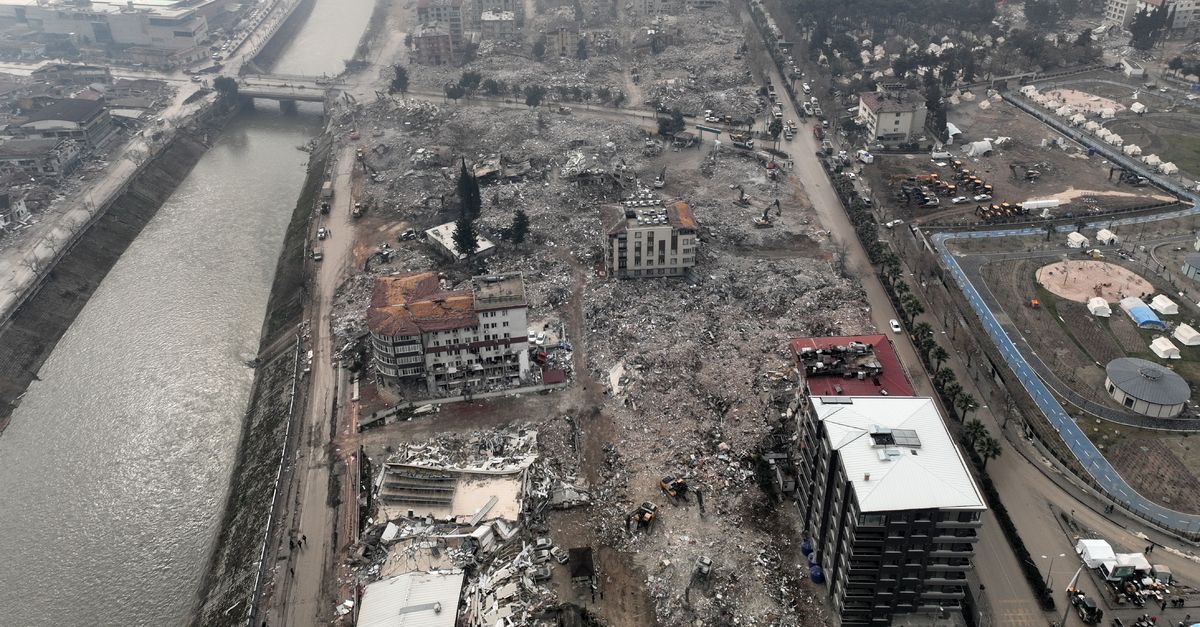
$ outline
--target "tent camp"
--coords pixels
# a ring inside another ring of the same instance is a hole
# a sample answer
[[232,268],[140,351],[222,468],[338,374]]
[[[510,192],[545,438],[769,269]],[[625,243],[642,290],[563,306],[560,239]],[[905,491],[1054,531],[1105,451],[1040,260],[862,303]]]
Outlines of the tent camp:
[[1094,132],[1101,128],[1100,124],[1093,120],[1088,122],[1084,124],[1084,130],[1095,133]]
[[1118,239],[1117,235],[1108,229],[1101,229],[1097,232],[1096,237],[1097,242],[1102,245],[1114,245],[1118,243]]
[[1141,114],[1145,113],[1147,109],[1145,105],[1141,102],[1134,102],[1130,107],[1130,112],[1137,114]]
[[1073,248],[1080,248],[1088,246],[1089,242],[1088,238],[1078,232],[1070,232],[1067,237],[1067,246]]
[[1085,564],[1090,568],[1096,568],[1106,561],[1115,561],[1116,557],[1114,552],[1110,545],[1107,541],[1099,539],[1080,539],[1075,546],[1075,550]]
[[965,146],[964,151],[968,157],[977,157],[987,155],[993,151],[993,147],[990,141],[984,140],[973,142]]
[[982,110],[987,110],[991,108],[991,104],[988,100],[983,100],[979,102],[978,107]]
[[1078,126],[1084,124],[1086,121],[1086,117],[1080,113],[1076,113],[1071,117],[1070,121],[1072,125]]
[[1158,318],[1157,314],[1139,298],[1135,297],[1126,297],[1120,301],[1120,306],[1139,328],[1153,328],[1162,330],[1166,330],[1166,325]]
[[1163,359],[1181,359],[1180,350],[1167,337],[1159,337],[1152,341],[1150,345],[1151,350],[1159,357]]
[[1150,307],[1161,314],[1168,315],[1175,315],[1179,313],[1179,309],[1177,304],[1164,294],[1159,294],[1151,300]]
[[1185,346],[1195,346],[1200,345],[1200,332],[1185,323],[1179,325],[1173,333],[1173,337]]
[[1178,167],[1172,162],[1166,162],[1159,165],[1159,170],[1162,174],[1169,175],[1174,174],[1178,172]]
[[1089,299],[1087,307],[1089,311],[1093,316],[1100,317],[1107,317],[1111,316],[1111,308],[1105,299],[1101,297],[1094,297]]
[[1139,156],[1142,151],[1139,145],[1134,144],[1124,145],[1123,150],[1124,154],[1128,156]]

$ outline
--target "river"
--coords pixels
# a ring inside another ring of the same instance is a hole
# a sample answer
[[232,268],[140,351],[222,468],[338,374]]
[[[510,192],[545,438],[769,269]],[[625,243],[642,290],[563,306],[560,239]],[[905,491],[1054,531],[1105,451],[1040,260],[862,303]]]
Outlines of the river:
[[[245,363],[254,357],[277,258],[305,174],[306,154],[295,149],[320,131],[320,111],[304,107],[288,117],[266,102],[257,111],[243,114],[232,122],[116,264],[41,369],[0,441],[0,626],[41,627],[112,625],[157,627],[187,623],[220,521],[253,375]],[[318,0],[311,16],[280,56],[274,71],[306,74],[337,73],[354,48],[372,10],[372,0]]]

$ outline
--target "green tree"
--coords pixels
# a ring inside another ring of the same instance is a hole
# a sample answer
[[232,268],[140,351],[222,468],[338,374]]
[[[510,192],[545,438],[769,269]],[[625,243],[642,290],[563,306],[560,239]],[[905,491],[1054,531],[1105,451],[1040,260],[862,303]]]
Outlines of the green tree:
[[965,422],[963,429],[963,435],[967,440],[968,444],[973,448],[976,441],[982,437],[987,437],[989,433],[985,425],[977,419],[972,419]]
[[526,213],[523,209],[518,209],[514,214],[510,231],[513,242],[519,244],[523,242],[528,234],[529,226],[529,219]]
[[987,462],[1000,456],[1002,451],[999,441],[990,435],[986,435],[976,441],[974,447],[976,451],[982,459],[983,463],[983,468],[986,468]]
[[477,180],[466,167],[464,158],[461,162],[460,174],[456,185],[462,214],[472,219],[480,216],[482,205],[481,194]]
[[783,130],[783,125],[782,120],[778,118],[774,118],[770,124],[768,130],[773,139],[777,141],[779,136]]
[[406,93],[409,85],[409,76],[407,70],[402,66],[398,64],[393,66],[394,75],[389,87],[389,94],[401,93],[402,94]]
[[1169,7],[1165,3],[1161,7],[1139,11],[1134,16],[1129,28],[1131,34],[1130,45],[1139,50],[1149,50],[1157,44],[1167,23]]
[[576,55],[577,60],[588,60],[588,51],[587,40],[581,37],[578,42],[577,46]]
[[1180,56],[1175,56],[1168,62],[1167,67],[1176,75],[1178,75],[1179,71],[1184,68],[1185,64],[1183,60]]
[[944,142],[948,140],[947,118],[944,100],[943,101],[941,86],[931,71],[925,75],[925,85],[927,116],[927,127],[939,141]]
[[529,85],[524,88],[525,100],[525,104],[530,107],[534,108],[539,107],[547,91],[544,87],[533,85]]
[[475,90],[480,84],[482,80],[482,75],[476,71],[467,71],[462,74],[459,80],[458,85],[463,88],[464,92],[469,93]]
[[627,97],[625,93],[621,91],[616,91],[612,97],[612,105],[619,108],[625,101]]
[[955,400],[955,404],[961,413],[964,419],[972,411],[978,408],[978,403],[972,395],[968,393],[964,393]]
[[1025,0],[1023,7],[1026,18],[1030,25],[1035,25],[1042,28],[1050,27],[1059,22],[1063,17],[1063,12],[1059,5],[1058,0]]
[[546,42],[544,38],[540,38],[533,44],[532,53],[535,59],[539,61],[543,60],[546,50]]
[[455,231],[453,235],[453,240],[456,251],[460,254],[468,257],[474,254],[478,248],[477,233],[474,224],[474,220],[464,213],[455,223]]
[[237,101],[239,87],[235,79],[227,76],[220,76],[213,80],[213,86],[219,95],[219,99],[223,106],[228,107]]
[[500,90],[500,86],[498,82],[493,79],[489,78],[482,81],[481,88],[484,93],[489,96],[496,96]]
[[1046,233],[1046,241],[1050,240],[1052,236],[1054,236],[1057,231],[1056,226],[1050,223],[1046,223],[1043,227]]
[[465,90],[460,84],[447,84],[444,89],[447,98],[456,102],[465,95]]
[[681,132],[686,128],[686,124],[684,120],[684,117],[681,111],[677,109],[673,109],[671,112],[671,118],[672,132]]
[[929,323],[923,322],[917,324],[913,327],[912,334],[913,338],[932,338],[934,334],[932,327]]
[[936,345],[930,352],[930,359],[935,362],[935,370],[940,368],[943,362],[949,357],[949,353],[940,345]]
[[943,387],[942,391],[946,397],[950,398],[952,402],[963,392],[962,386],[956,382],[949,382]]
[[933,375],[932,379],[934,386],[943,391],[945,386],[956,379],[953,371],[948,368],[940,368]]
[[925,311],[925,310],[922,304],[916,297],[909,293],[902,302],[903,309],[909,320],[913,320]]

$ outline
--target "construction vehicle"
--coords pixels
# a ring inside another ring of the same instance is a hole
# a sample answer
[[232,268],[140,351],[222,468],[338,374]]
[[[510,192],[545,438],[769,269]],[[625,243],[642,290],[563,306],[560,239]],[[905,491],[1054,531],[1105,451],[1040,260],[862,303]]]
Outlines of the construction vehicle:
[[[653,526],[657,513],[657,505],[648,501],[642,503],[637,509],[626,515],[625,523],[627,532],[634,531],[652,531]],[[636,529],[631,529],[631,522],[636,521]]]
[[754,224],[756,228],[769,228],[774,226],[773,222],[769,216],[769,214],[772,208],[776,208],[778,217],[782,216],[780,201],[777,199],[771,204],[766,206],[761,217],[754,218]]
[[744,188],[741,184],[737,184],[731,188],[739,191],[739,196],[734,202],[735,205],[746,207],[750,206],[751,203],[749,198],[746,196]]
[[730,133],[730,140],[735,147],[747,149],[754,149],[754,142],[748,133]]
[[665,175],[667,168],[663,167],[660,173],[656,178],[653,185],[654,189],[660,189],[664,187],[665,183]]
[[1040,301],[1037,299],[1030,299],[1028,304],[1031,308],[1036,309],[1040,309]]
[[351,214],[353,218],[358,218],[362,216],[364,212],[364,208],[362,202],[355,202],[352,207]]
[[1095,601],[1081,591],[1069,589],[1069,596],[1071,605],[1075,608],[1076,612],[1082,621],[1086,624],[1099,624],[1103,619],[1103,610],[1099,608]]
[[707,579],[711,573],[713,563],[711,558],[707,556],[701,556],[697,558],[693,576],[697,579]]
[[1150,182],[1147,178],[1136,173],[1120,167],[1115,166],[1110,168],[1109,180],[1111,181],[1114,173],[1120,173],[1116,184],[1129,184],[1136,187],[1144,187]]
[[666,495],[672,498],[685,498],[688,490],[688,486],[685,480],[671,475],[666,475],[660,481],[660,490]]

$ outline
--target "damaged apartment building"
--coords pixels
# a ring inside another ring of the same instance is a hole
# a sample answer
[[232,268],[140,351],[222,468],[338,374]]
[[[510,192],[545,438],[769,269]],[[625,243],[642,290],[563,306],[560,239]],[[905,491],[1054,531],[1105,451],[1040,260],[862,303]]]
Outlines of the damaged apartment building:
[[529,377],[530,371],[527,331],[527,305],[523,280],[520,274],[473,277],[470,289],[446,290],[435,272],[410,272],[376,279],[367,318],[372,340],[373,363],[382,381],[395,384],[424,382],[429,392],[435,394],[518,384]]
[[691,209],[684,201],[676,201],[663,208],[660,202],[651,200],[629,200],[607,211],[609,226],[605,257],[608,274],[619,278],[642,277],[681,276],[696,264],[697,224]]
[[803,521],[806,548],[827,586],[827,592],[843,626],[920,623],[934,616],[960,623],[963,601],[970,592],[967,581],[985,503],[933,399],[916,396],[886,335],[796,339],[791,342],[802,384],[796,412],[798,439],[794,453],[795,495]]
[[419,0],[417,4],[417,27],[410,33],[416,62],[427,65],[438,65],[454,63],[469,43],[477,43],[481,40],[513,40],[517,38],[525,21],[525,8],[523,3],[515,0]]

